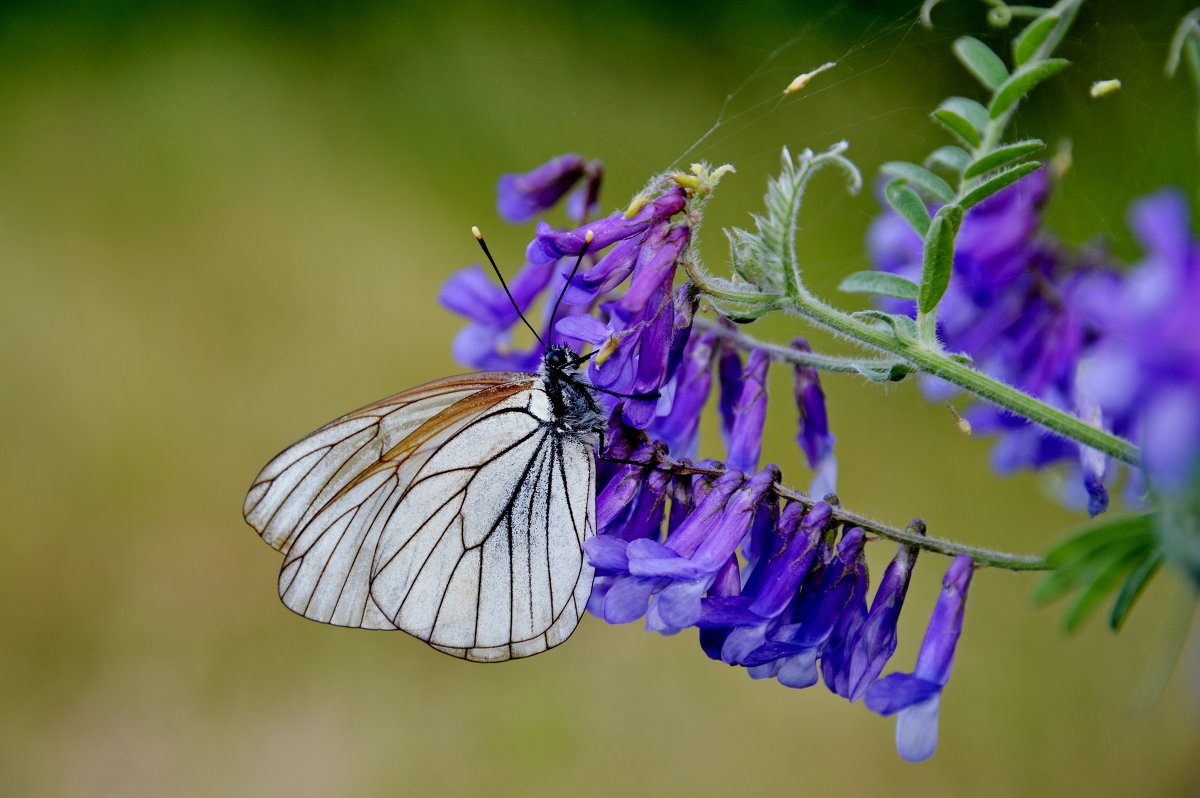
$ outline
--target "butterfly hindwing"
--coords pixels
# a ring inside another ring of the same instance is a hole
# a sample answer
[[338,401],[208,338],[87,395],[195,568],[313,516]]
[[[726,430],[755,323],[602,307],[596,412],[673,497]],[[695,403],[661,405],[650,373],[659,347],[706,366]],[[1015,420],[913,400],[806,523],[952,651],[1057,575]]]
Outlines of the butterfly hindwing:
[[[396,626],[453,655],[479,661],[495,661],[536,654],[565,640],[576,626],[591,587],[592,571],[583,558],[581,543],[594,532],[594,461],[591,446],[556,429],[546,395],[540,388],[530,392],[524,406],[515,401],[495,407],[443,442],[438,451],[420,466],[393,517],[396,533],[385,532],[378,547],[370,591],[375,603]],[[469,452],[476,453],[478,466],[466,469],[461,465]]]

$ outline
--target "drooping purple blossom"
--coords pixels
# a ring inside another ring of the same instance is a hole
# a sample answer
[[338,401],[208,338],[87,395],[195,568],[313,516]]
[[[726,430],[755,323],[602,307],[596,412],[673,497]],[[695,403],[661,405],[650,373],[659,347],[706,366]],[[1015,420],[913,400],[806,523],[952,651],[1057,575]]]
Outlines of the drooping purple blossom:
[[950,677],[955,650],[961,631],[967,591],[973,572],[973,563],[968,555],[958,555],[953,560],[943,580],[943,587],[926,632],[913,673],[892,673],[873,684],[866,694],[866,705],[870,710],[886,716],[898,713],[896,737],[897,751],[907,760],[917,762],[932,756],[937,746],[937,720],[941,694]]
[[738,352],[730,347],[723,346],[718,357],[718,373],[720,393],[718,406],[722,433],[727,442],[735,421],[735,407],[741,395],[742,361]]
[[619,302],[622,309],[629,312],[636,312],[646,305],[653,297],[664,289],[670,290],[674,278],[676,262],[690,239],[690,228],[683,226],[672,227],[665,221],[660,221],[645,234],[629,288]]
[[743,663],[749,667],[771,665],[764,675],[773,675],[789,687],[802,688],[814,685],[818,680],[817,662],[826,644],[848,612],[853,613],[865,590],[866,568],[860,561],[865,534],[861,528],[853,527],[844,532],[832,556],[824,561],[819,571],[810,570],[796,598],[790,616],[767,635],[767,643],[744,656]]
[[727,434],[727,463],[733,468],[748,471],[756,468],[761,451],[763,427],[765,422],[767,403],[767,391],[766,380],[770,362],[768,354],[762,350],[755,350],[749,357],[741,377],[738,399],[732,411],[732,425]]
[[[884,573],[870,608],[862,624],[846,639],[837,655],[834,678],[826,677],[826,683],[838,694],[853,702],[862,698],[890,659],[897,646],[897,622],[906,595],[911,573],[918,551],[915,547],[901,544],[893,560]],[[829,664],[835,659],[826,659]]]
[[578,255],[585,245],[587,233],[592,233],[591,251],[598,251],[614,243],[643,234],[655,223],[675,215],[684,209],[686,200],[683,188],[674,188],[646,203],[631,216],[618,213],[568,231],[556,231],[546,222],[539,222],[535,238],[527,248],[526,256],[530,263],[548,263],[569,255]]
[[[716,347],[716,335],[709,332],[702,335],[689,337],[678,369],[665,394],[668,405],[666,410],[657,417],[648,430],[654,438],[665,442],[676,457],[691,458],[696,456],[701,412],[709,397],[712,377],[712,365]],[[664,405],[660,400],[659,407]]]
[[509,173],[501,176],[497,188],[497,210],[502,219],[512,223],[522,223],[532,220],[536,215],[549,209],[559,202],[587,172],[588,164],[578,154],[566,154],[555,158],[526,173]]
[[[797,441],[815,475],[809,489],[814,496],[823,496],[836,492],[837,472],[837,461],[832,449],[837,438],[830,431],[824,394],[817,369],[810,367],[797,365],[794,370],[794,393],[799,412],[799,429]],[[792,341],[792,347],[805,352],[812,352],[805,338],[797,338]]]

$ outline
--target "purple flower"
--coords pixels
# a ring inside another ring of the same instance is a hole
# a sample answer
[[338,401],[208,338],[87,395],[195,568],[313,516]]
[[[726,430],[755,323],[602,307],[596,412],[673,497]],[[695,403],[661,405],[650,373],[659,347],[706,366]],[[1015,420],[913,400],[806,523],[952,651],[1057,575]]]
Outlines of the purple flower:
[[566,210],[568,217],[578,224],[582,225],[592,216],[599,212],[599,194],[602,183],[603,173],[603,163],[598,160],[590,160],[584,166],[584,182],[568,196],[566,203]]
[[666,442],[675,457],[691,458],[696,455],[700,415],[709,395],[711,385],[712,363],[716,348],[716,337],[714,332],[707,332],[702,335],[689,337],[679,367],[664,393],[669,402],[669,409],[657,418],[648,430],[654,438]]
[[730,497],[745,482],[741,472],[730,472],[719,477],[693,510],[668,537],[665,546],[649,539],[641,539],[614,545],[608,536],[596,536],[584,543],[584,549],[595,568],[628,574],[615,581],[604,602],[602,616],[608,623],[626,623],[644,616],[651,595],[666,586],[674,577],[686,580],[700,577],[701,571],[690,559],[700,545],[720,524],[724,508]]
[[831,516],[832,506],[820,501],[807,514],[803,505],[793,502],[786,506],[773,527],[757,547],[761,549],[738,596],[711,596],[704,601],[704,611],[700,622],[701,628],[720,627],[735,627],[728,636],[732,638],[721,651],[721,658],[732,664],[737,663],[766,643],[768,632],[776,627],[777,621],[793,603],[800,586],[812,567],[825,557],[824,534]]
[[736,567],[736,549],[748,532],[758,509],[778,477],[778,470],[771,466],[748,480],[740,472],[732,471],[720,476],[690,514],[662,543],[643,537],[627,541],[604,535],[594,537],[583,546],[594,566],[605,571],[628,574],[618,578],[609,589],[601,613],[609,623],[627,622],[640,617],[650,608],[649,624],[652,628],[669,632],[697,624],[703,612],[702,597],[720,578],[724,580],[719,590],[731,590],[731,569]]
[[831,658],[824,661],[832,665],[836,661],[836,677],[831,679],[826,675],[826,683],[837,693],[854,703],[863,697],[893,654],[897,645],[896,625],[905,597],[918,550],[914,547],[902,544],[884,574],[872,603],[870,611],[854,634],[848,637],[836,660]]
[[[745,481],[725,504],[716,523],[700,538],[696,533],[704,527],[700,523],[688,528],[686,522],[667,539],[665,548],[677,551],[689,563],[692,575],[686,578],[683,570],[658,596],[656,604],[659,616],[670,627],[677,629],[695,625],[702,616],[702,596],[709,588],[730,559],[734,559],[738,547],[749,531],[760,505],[779,477],[778,469],[771,466]],[[655,567],[670,570],[683,564],[659,562]],[[704,502],[710,502],[713,496],[711,492]]]
[[[741,589],[740,567],[736,555],[730,557],[718,572],[709,589],[707,598],[701,601],[706,605],[715,600],[736,597]],[[701,648],[710,659],[720,660],[723,646],[731,629],[724,627],[705,628],[701,627],[698,632]]]
[[1147,256],[1120,281],[1089,284],[1084,303],[1090,317],[1104,324],[1105,333],[1084,376],[1084,385],[1098,406],[1109,416],[1135,415],[1138,435],[1143,448],[1146,469],[1152,483],[1163,491],[1178,493],[1188,488],[1195,480],[1200,459],[1200,289],[1200,250],[1188,224],[1188,205],[1181,192],[1166,190],[1141,200],[1131,207],[1130,223]]
[[[799,414],[799,430],[797,441],[815,475],[809,491],[817,497],[836,492],[837,460],[833,453],[833,446],[836,439],[830,432],[824,394],[821,385],[818,371],[814,368],[796,365],[794,376],[794,391]],[[792,340],[792,347],[807,352],[811,352],[808,342],[803,337]]]
[[955,649],[961,631],[966,595],[973,571],[973,564],[969,555],[958,555],[953,560],[943,580],[943,589],[936,605],[919,653],[914,673],[892,673],[872,685],[866,695],[866,705],[870,710],[886,716],[898,713],[896,739],[897,749],[901,756],[910,761],[923,761],[934,753],[937,743],[937,719],[941,693],[950,676]]
[[[865,534],[861,528],[854,527],[844,531],[833,558],[827,562],[819,575],[809,574],[798,597],[793,623],[779,628],[775,634],[780,647],[770,652],[771,657],[784,650],[788,655],[778,662],[778,680],[789,687],[802,688],[815,684],[818,678],[816,660],[847,614],[854,613],[857,604],[861,603],[866,589],[866,569],[861,557]],[[749,664],[754,664],[765,655],[751,656]]]
[[737,402],[732,411],[733,424],[729,432],[727,462],[731,468],[747,471],[756,469],[761,451],[763,429],[766,415],[767,399],[766,381],[770,364],[769,354],[762,350],[754,350],[749,357],[744,371],[741,376],[741,385]]
[[719,407],[722,434],[727,442],[734,423],[734,411],[741,394],[742,363],[739,353],[730,347],[721,346],[718,361],[718,370],[720,390]]
[[[783,612],[772,622],[732,632],[722,654],[727,662],[745,665],[753,678],[777,677],[786,686],[798,688],[808,687],[818,682],[817,660],[822,648],[834,631],[849,605],[865,591],[865,565],[859,562],[864,540],[863,531],[857,527],[847,530],[835,551],[830,551],[825,536],[811,537],[813,529],[822,531],[829,517],[822,513],[812,520],[805,518],[796,539],[803,541],[804,551],[797,549],[793,567],[784,572],[788,584],[799,574],[803,580],[798,594],[789,595]],[[779,608],[778,600],[786,594],[776,588],[772,601],[757,601],[750,607],[773,612]]]
[[522,223],[551,208],[585,175],[589,167],[579,155],[565,153],[528,172],[522,173],[508,173],[501,176],[497,186],[497,211],[502,218],[511,223]]
[[503,288],[495,283],[478,264],[460,270],[449,278],[439,293],[439,301],[449,309],[473,321],[456,336],[453,349],[456,359],[465,364],[483,369],[534,371],[540,358],[540,348],[525,352],[501,352],[509,339],[508,330],[520,319],[512,300],[524,312],[553,278],[553,267],[527,264],[508,283],[514,299],[510,300]]
[[641,239],[631,238],[616,243],[590,268],[575,276],[565,294],[565,300],[575,304],[585,304],[613,290],[631,274],[638,260]]
[[[647,444],[623,458],[631,461],[620,466],[617,472],[606,483],[596,498],[596,528],[600,534],[619,535],[627,525],[647,485],[647,477],[652,473],[663,473],[653,468],[653,458],[656,452],[653,445]],[[661,500],[661,489],[657,499]]]
[[681,188],[673,188],[646,204],[630,217],[620,212],[569,231],[556,231],[547,223],[539,222],[535,239],[527,248],[527,258],[532,263],[548,263],[569,255],[577,255],[583,249],[588,231],[593,234],[590,250],[598,251],[616,242],[642,234],[656,222],[670,217],[684,209],[686,196]]
[[624,296],[619,301],[622,308],[631,312],[637,312],[655,295],[665,287],[669,290],[675,274],[676,261],[690,240],[690,227],[684,226],[670,227],[669,221],[665,219],[654,225],[642,238],[632,281]]

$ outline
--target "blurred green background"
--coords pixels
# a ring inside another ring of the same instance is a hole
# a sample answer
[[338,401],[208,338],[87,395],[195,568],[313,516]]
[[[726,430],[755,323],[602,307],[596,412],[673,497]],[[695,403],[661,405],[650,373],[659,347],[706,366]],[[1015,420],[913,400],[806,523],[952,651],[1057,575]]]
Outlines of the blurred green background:
[[[1118,638],[1095,622],[1073,640],[1060,636],[1058,610],[1031,609],[1032,577],[985,570],[976,577],[954,678],[943,703],[940,749],[931,762],[910,766],[893,753],[893,724],[827,693],[755,682],[702,656],[691,632],[672,640],[587,618],[570,644],[542,657],[498,666],[462,664],[402,635],[332,629],[291,615],[274,595],[279,558],[239,518],[244,492],[259,466],[290,441],[347,409],[460,368],[448,356],[457,321],[435,304],[439,283],[478,254],[468,226],[481,225],[506,268],[515,269],[530,230],[501,226],[493,212],[495,177],[569,150],[607,161],[606,205],[613,208],[682,155],[736,164],[713,203],[705,244],[712,264],[724,257],[719,225],[745,223],[783,146],[823,148],[844,137],[869,179],[883,160],[920,157],[947,140],[924,116],[944,95],[976,91],[948,53],[951,40],[966,31],[1003,44],[983,23],[984,6],[962,0],[937,8],[933,32],[917,26],[912,5],[890,3],[448,3],[254,2],[7,2],[0,11],[0,359],[6,427],[0,596],[6,611],[0,667],[0,795],[13,796],[809,794],[938,795],[1196,795],[1200,769],[1194,646],[1152,707],[1138,705],[1138,688],[1160,659],[1171,586],[1160,578]],[[1070,241],[1109,240],[1124,257],[1137,255],[1123,223],[1127,201],[1166,182],[1195,187],[1194,105],[1186,82],[1162,78],[1167,41],[1184,4],[1088,4],[1063,52],[1078,63],[1026,106],[1014,135],[1072,140],[1075,165],[1053,200],[1049,219]],[[962,437],[944,407],[926,404],[909,384],[884,388],[836,376],[826,381],[842,466],[840,492],[848,506],[898,523],[920,514],[934,533],[1016,551],[1036,551],[1081,519],[1058,507],[1035,477],[992,478],[986,440]],[[837,177],[824,176],[809,191],[801,243],[813,286],[830,297],[842,273],[865,267],[863,232],[877,208],[870,192],[847,198]],[[928,556],[918,566],[894,666],[910,668],[945,562]],[[766,455],[803,486],[785,374],[778,374]],[[789,79],[830,59],[840,63],[798,96],[780,100]],[[1087,98],[1090,82],[1118,76],[1125,88],[1102,101]],[[803,330],[785,321],[755,330],[780,341]],[[877,575],[892,547],[879,543],[872,555]]]

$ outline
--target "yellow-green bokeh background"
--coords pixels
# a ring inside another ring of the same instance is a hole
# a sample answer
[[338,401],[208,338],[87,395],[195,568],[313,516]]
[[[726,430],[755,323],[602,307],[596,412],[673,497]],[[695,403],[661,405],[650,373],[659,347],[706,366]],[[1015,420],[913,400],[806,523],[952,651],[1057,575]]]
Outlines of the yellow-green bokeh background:
[[[0,796],[744,795],[1194,795],[1200,781],[1194,651],[1148,711],[1135,701],[1142,674],[1156,663],[1172,590],[1160,579],[1119,638],[1095,622],[1072,640],[1059,635],[1059,610],[1032,610],[1030,576],[978,573],[934,760],[911,766],[894,755],[891,723],[816,688],[797,693],[705,660],[690,632],[672,640],[587,619],[569,645],[536,659],[486,668],[445,658],[404,635],[337,630],[292,616],[274,596],[279,559],[239,518],[243,492],[257,469],[286,442],[352,407],[449,372],[454,319],[434,301],[447,274],[478,256],[468,226],[480,224],[510,269],[530,231],[501,226],[492,210],[494,178],[568,150],[608,162],[607,204],[615,207],[723,118],[697,155],[738,165],[713,204],[705,249],[712,263],[723,257],[718,225],[744,222],[782,145],[822,148],[844,137],[869,178],[884,159],[917,159],[946,139],[923,117],[943,95],[975,91],[947,53],[954,35],[987,32],[980,7],[964,1],[937,9],[943,28],[923,31],[906,4],[672,3],[339,4],[334,3],[8,3],[0,13],[0,358],[4,419],[0,687]],[[1029,103],[1015,134],[1072,139],[1075,165],[1051,206],[1050,219],[1073,242],[1108,236],[1125,257],[1136,254],[1122,221],[1128,200],[1166,182],[1195,187],[1194,104],[1185,82],[1161,77],[1168,38],[1186,5],[1106,3],[1087,7],[1065,51],[1078,65]],[[921,514],[935,533],[1013,550],[1036,551],[1078,518],[1055,505],[1034,477],[992,478],[986,441],[960,436],[944,408],[924,403],[910,384],[884,388],[837,376],[827,380],[847,505],[897,522]],[[800,241],[813,287],[831,296],[840,274],[866,266],[861,241],[876,204],[824,176],[811,187]],[[918,566],[895,663],[910,665],[945,562],[928,556]],[[779,374],[766,453],[802,486],[784,375]],[[842,64],[796,99],[775,100],[791,77],[833,58]],[[1090,82],[1118,76],[1126,86],[1112,98],[1088,100]],[[781,340],[802,328],[779,322],[758,331]]]

